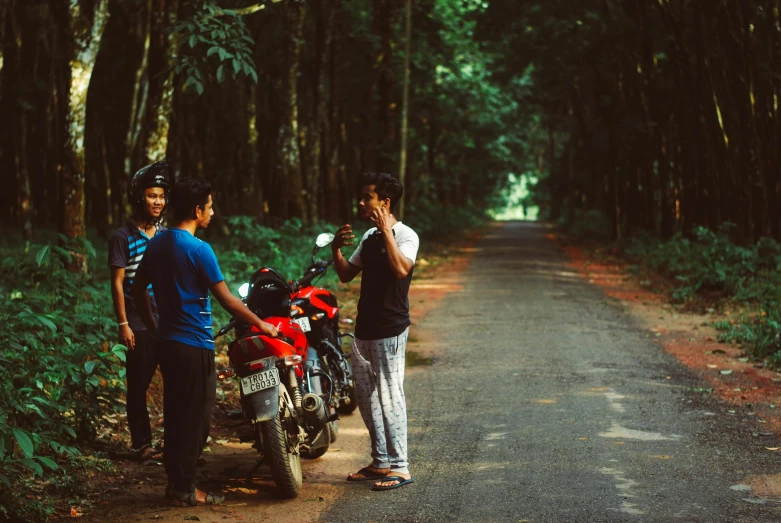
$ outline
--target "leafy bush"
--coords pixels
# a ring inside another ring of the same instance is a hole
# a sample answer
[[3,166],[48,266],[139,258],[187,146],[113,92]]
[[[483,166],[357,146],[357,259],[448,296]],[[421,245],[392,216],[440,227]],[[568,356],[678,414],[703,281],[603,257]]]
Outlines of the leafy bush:
[[675,301],[682,302],[699,294],[709,293],[718,297],[733,298],[741,301],[778,300],[780,296],[781,282],[778,271],[781,266],[781,246],[771,239],[764,239],[750,247],[737,246],[729,239],[728,232],[731,225],[727,224],[716,233],[700,226],[691,239],[679,233],[667,242],[661,243],[642,237],[633,239],[627,250],[628,255],[641,259],[654,270],[677,280],[680,284],[673,294]]
[[460,207],[454,206],[445,206],[438,202],[427,202],[407,207],[407,213],[403,221],[415,230],[421,239],[445,238],[461,231],[484,224],[489,219],[485,212],[469,206]]
[[679,233],[667,242],[660,242],[648,236],[636,236],[627,247],[626,253],[655,271],[671,278],[679,283],[671,295],[678,303],[701,298],[736,301],[747,305],[747,312],[737,321],[723,321],[716,324],[723,341],[741,343],[752,356],[769,361],[774,366],[781,364],[781,244],[769,238],[764,238],[750,246],[738,246],[729,239],[731,224],[726,224],[716,232],[701,227],[695,230],[690,239]]
[[0,382],[0,480],[6,493],[0,500],[0,518],[41,520],[54,510],[51,502],[27,499],[34,478],[47,478],[53,486],[83,483],[72,479],[90,463],[82,458],[79,445],[93,441],[102,417],[124,409],[119,399],[124,391],[124,346],[111,347],[107,341],[113,334],[114,321],[105,315],[112,309],[105,289],[98,289],[91,275],[69,273],[64,268],[75,252],[94,258],[94,251],[88,242],[77,242],[64,247],[48,246],[6,256],[0,267],[0,343],[5,349],[0,355],[0,364],[8,373]]

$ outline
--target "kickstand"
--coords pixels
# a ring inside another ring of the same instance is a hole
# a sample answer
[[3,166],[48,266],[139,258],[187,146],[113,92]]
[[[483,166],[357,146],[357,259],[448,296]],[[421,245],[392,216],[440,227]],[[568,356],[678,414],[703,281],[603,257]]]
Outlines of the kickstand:
[[263,458],[258,458],[255,465],[251,471],[249,472],[248,477],[253,477],[258,469],[262,466],[263,462]]

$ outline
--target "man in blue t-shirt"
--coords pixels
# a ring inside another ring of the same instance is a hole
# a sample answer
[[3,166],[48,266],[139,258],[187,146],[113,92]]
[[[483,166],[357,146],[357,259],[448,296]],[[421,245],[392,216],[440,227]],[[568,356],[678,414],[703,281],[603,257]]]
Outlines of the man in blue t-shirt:
[[[209,295],[210,291],[223,308],[244,324],[253,325],[269,336],[277,336],[276,329],[259,318],[228,290],[211,245],[194,237],[196,230],[207,227],[214,213],[210,184],[200,180],[185,180],[177,183],[171,192],[169,205],[173,214],[173,226],[150,241],[136,275],[133,296],[142,319],[149,330],[156,335],[156,346],[164,381],[164,463],[169,482],[165,495],[181,505],[218,504],[224,502],[224,496],[197,490],[194,485],[196,465],[209,434],[211,415],[216,393],[216,381],[212,316]],[[147,287],[151,283],[158,306],[159,324],[155,320]]]

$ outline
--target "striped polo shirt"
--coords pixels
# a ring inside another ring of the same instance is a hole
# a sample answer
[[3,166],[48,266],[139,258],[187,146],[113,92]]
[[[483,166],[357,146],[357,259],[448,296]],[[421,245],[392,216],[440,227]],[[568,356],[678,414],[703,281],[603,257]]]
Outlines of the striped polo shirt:
[[[130,328],[134,331],[147,330],[135,306],[132,296],[132,287],[138,267],[146,251],[150,239],[137,225],[134,220],[130,219],[116,231],[109,241],[108,263],[110,267],[125,268],[123,287],[126,313]],[[150,284],[150,294],[153,312],[157,318],[157,304]],[[165,228],[158,226],[157,233],[161,232]]]

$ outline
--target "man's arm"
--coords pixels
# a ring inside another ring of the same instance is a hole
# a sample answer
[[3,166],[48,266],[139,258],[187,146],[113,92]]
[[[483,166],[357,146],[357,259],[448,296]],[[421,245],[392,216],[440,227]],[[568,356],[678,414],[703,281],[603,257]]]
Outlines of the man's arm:
[[331,245],[334,262],[334,268],[341,282],[346,283],[353,280],[361,271],[361,267],[358,267],[350,263],[342,254],[340,250],[343,246],[353,245],[354,241],[349,241],[355,237],[353,233],[350,225],[343,225],[337,232]]
[[240,322],[257,327],[265,334],[272,337],[276,337],[278,333],[277,329],[272,325],[263,321],[256,315],[239,299],[231,293],[224,281],[221,281],[210,286],[210,290],[222,307]]
[[151,300],[148,290],[150,282],[148,275],[139,267],[132,288],[132,294],[135,306],[144,324],[152,335],[156,335],[157,326],[152,309]]
[[119,341],[130,349],[134,350],[134,332],[129,328],[126,312],[123,284],[125,269],[121,267],[111,266],[111,291],[114,308],[117,320],[119,335]]

